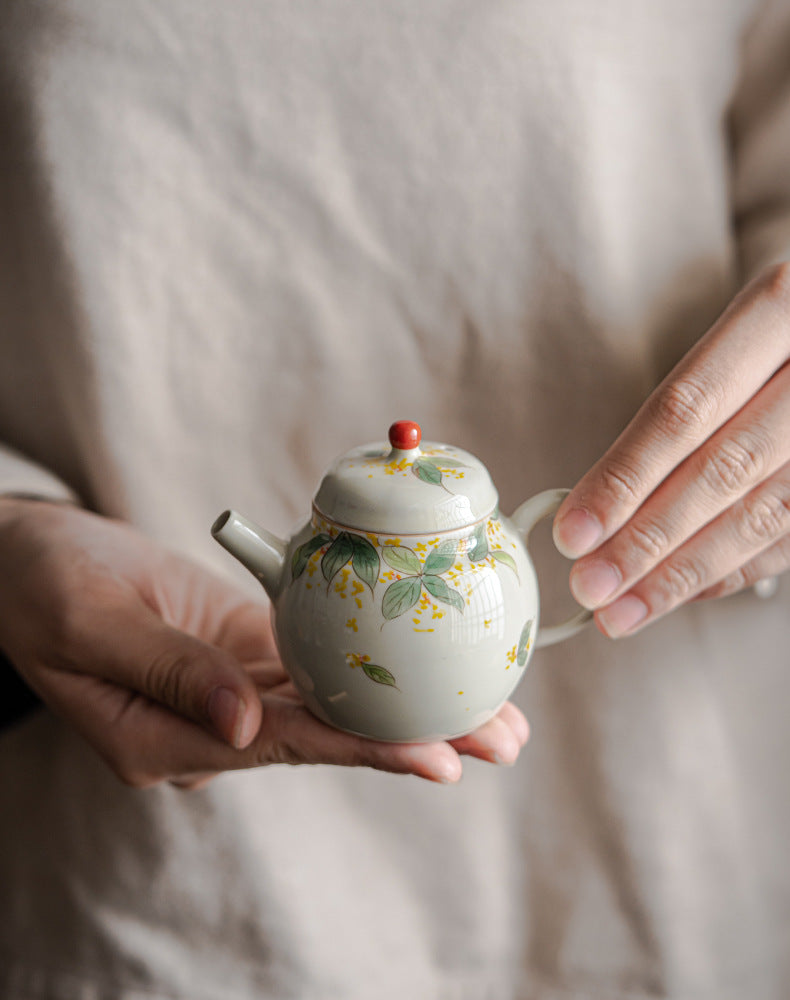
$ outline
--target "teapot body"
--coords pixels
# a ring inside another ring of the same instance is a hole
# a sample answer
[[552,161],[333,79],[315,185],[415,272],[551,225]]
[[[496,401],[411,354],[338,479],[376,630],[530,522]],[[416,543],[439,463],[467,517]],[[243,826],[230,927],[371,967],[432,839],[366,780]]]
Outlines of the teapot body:
[[495,715],[521,679],[532,652],[539,616],[538,582],[522,536],[512,523],[496,512],[474,524],[450,531],[396,536],[362,531],[329,522],[315,508],[310,522],[288,543],[280,587],[272,602],[273,626],[280,656],[303,700],[317,717],[339,729],[380,740],[403,742],[453,738],[470,732]]
[[565,640],[585,627],[593,616],[584,608],[560,624],[543,626],[538,637],[539,598],[537,580],[526,546],[536,523],[556,513],[568,490],[548,489],[523,502],[508,520],[498,513],[498,496],[485,466],[470,453],[440,443],[421,443],[421,428],[411,421],[398,421],[389,428],[389,443],[366,444],[343,454],[329,468],[314,499],[311,520],[287,543],[231,509],[218,516],[211,535],[260,580],[272,602],[273,628],[281,659],[307,707],[320,719],[339,729],[379,740],[400,742],[451,739],[471,732],[493,717],[521,680],[533,648]]

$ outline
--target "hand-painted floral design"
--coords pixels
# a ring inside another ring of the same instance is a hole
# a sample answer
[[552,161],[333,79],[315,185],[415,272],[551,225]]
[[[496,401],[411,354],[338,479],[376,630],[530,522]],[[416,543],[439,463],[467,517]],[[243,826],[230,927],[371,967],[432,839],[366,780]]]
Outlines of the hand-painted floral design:
[[524,626],[519,641],[517,649],[517,661],[518,665],[523,667],[526,663],[531,645],[534,625],[534,619],[529,619]]
[[383,596],[382,609],[385,619],[390,620],[408,611],[419,601],[423,587],[437,600],[453,606],[463,613],[465,600],[458,591],[449,586],[440,574],[453,567],[458,548],[458,540],[445,540],[435,547],[422,564],[413,549],[401,545],[383,546],[382,557],[387,564],[401,575],[401,579],[389,585]]
[[501,548],[494,548],[489,545],[487,534],[487,524],[482,522],[476,526],[467,554],[470,561],[474,563],[483,561],[490,556],[495,560],[507,566],[518,576],[516,563],[513,557]]
[[[374,598],[377,582],[386,585],[381,602],[381,611],[385,621],[396,619],[419,605],[418,613],[435,601],[465,613],[466,595],[454,585],[464,576],[460,560],[466,555],[475,572],[486,563],[493,569],[500,565],[505,566],[518,577],[515,557],[497,544],[503,541],[498,517],[493,517],[474,526],[470,535],[415,543],[413,548],[402,544],[400,538],[388,538],[385,542],[377,536],[338,529],[322,519],[314,521],[315,534],[294,551],[291,561],[292,578],[296,581],[307,569],[311,575],[319,568],[328,585],[340,574],[334,589],[346,597],[346,583],[353,573],[361,582],[352,581],[352,596],[358,608],[362,608],[362,593],[366,586]],[[443,614],[434,603],[434,618]]]
[[443,482],[443,469],[468,468],[464,463],[440,455],[432,457],[417,457],[411,465],[412,473],[419,479],[428,484],[440,486],[449,492]]
[[292,557],[292,579],[297,579],[305,569],[312,555],[324,546],[329,546],[321,559],[321,569],[326,582],[330,584],[335,575],[350,561],[354,573],[373,591],[379,575],[380,567],[380,559],[375,547],[364,536],[346,531],[341,531],[334,539],[328,534],[320,533],[297,548]]
[[351,668],[361,667],[366,676],[371,680],[379,684],[392,687],[399,690],[393,674],[385,668],[370,662],[370,657],[367,655],[352,653],[346,653],[346,660]]

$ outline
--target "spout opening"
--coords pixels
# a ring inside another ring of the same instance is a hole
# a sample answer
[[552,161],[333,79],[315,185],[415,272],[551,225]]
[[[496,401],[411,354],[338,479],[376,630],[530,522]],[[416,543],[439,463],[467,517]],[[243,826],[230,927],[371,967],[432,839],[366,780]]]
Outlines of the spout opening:
[[211,536],[216,537],[225,526],[232,515],[232,510],[226,510],[218,516],[212,525],[211,529]]

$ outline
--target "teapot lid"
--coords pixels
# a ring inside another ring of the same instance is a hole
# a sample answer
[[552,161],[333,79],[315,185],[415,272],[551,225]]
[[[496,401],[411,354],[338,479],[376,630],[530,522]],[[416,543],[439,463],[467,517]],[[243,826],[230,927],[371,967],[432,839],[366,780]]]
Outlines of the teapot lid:
[[316,512],[327,520],[350,528],[395,535],[446,531],[467,526],[489,516],[498,505],[498,496],[487,470],[479,460],[466,451],[445,445],[421,441],[421,429],[415,422],[400,420],[389,428],[389,444],[377,443],[357,447],[336,459],[323,480],[314,501]]

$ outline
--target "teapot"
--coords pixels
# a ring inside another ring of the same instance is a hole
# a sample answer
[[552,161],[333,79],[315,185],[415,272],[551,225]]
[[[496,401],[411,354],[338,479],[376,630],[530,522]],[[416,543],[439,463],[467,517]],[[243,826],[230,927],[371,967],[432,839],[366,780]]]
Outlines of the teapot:
[[497,493],[485,465],[467,451],[441,444],[422,442],[419,425],[402,419],[389,428],[389,443],[360,446],[337,458],[323,479],[313,502],[311,517],[290,541],[282,540],[233,510],[224,511],[211,527],[212,536],[258,578],[270,598],[275,639],[283,663],[306,706],[322,721],[342,730],[383,741],[412,742],[451,739],[472,731],[494,716],[522,678],[535,648],[559,642],[579,632],[593,616],[584,609],[558,625],[539,625],[539,589],[527,546],[530,532],[539,521],[555,513],[568,490],[545,490],[525,502],[508,518],[499,514]]

